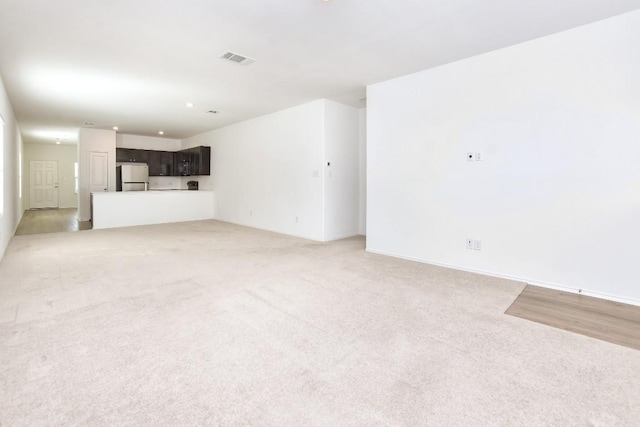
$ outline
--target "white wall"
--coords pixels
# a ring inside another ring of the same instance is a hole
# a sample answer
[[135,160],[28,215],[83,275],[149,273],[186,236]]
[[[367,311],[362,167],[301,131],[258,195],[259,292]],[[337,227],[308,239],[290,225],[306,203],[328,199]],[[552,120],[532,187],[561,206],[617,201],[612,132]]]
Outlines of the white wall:
[[70,208],[77,207],[77,201],[78,197],[75,191],[75,184],[74,165],[78,158],[77,146],[64,144],[59,145],[51,144],[32,144],[28,143],[24,144],[23,165],[23,202],[25,210],[30,208],[30,161],[39,160],[53,160],[58,162],[59,204],[59,208]]
[[183,141],[183,148],[201,145],[212,146],[211,179],[215,196],[215,219],[317,240],[323,240],[322,210],[323,114],[324,102],[320,100],[229,126],[196,136]]
[[116,134],[116,147],[121,148],[141,149],[146,150],[171,151],[179,151],[181,148],[181,140],[168,138],[143,136],[126,134]]
[[357,109],[326,100],[318,100],[306,104],[222,128],[183,140],[182,149],[201,145],[212,147],[211,177],[197,177],[200,189],[214,189],[216,219],[301,237],[322,241],[358,234],[358,181],[359,113]]
[[22,151],[22,141],[17,123],[1,77],[0,78],[0,118],[4,124],[2,138],[3,142],[2,147],[2,187],[2,208],[0,215],[0,259],[1,259],[22,217],[23,210],[22,201],[19,195],[19,155]]
[[89,186],[90,182],[89,167],[89,154],[92,152],[106,152],[108,155],[109,186],[108,187],[109,191],[115,191],[116,187],[115,182],[115,170],[116,164],[115,159],[116,135],[115,131],[85,128],[81,128],[79,132],[78,140],[79,176],[78,220],[85,221],[91,219],[90,191]]
[[360,132],[359,125],[360,115],[358,109],[335,102],[324,100],[324,180],[325,184],[324,195],[324,241],[330,241],[359,234],[359,160]]
[[[640,265],[638,261],[640,234],[640,64],[637,42],[640,38],[640,15],[638,11],[480,56],[368,87],[368,135],[367,249],[372,251],[515,278],[552,287],[582,290],[598,296],[640,303]],[[465,250],[466,237],[482,241],[482,251]],[[483,162],[466,162],[466,152],[483,152]]]

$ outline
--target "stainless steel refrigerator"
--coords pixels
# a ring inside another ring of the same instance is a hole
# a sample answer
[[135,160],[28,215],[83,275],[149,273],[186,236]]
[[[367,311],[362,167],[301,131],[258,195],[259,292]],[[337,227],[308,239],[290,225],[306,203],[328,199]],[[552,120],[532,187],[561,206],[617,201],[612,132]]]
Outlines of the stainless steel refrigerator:
[[146,164],[136,163],[138,164],[130,164],[126,165],[124,164],[116,167],[116,191],[148,191],[148,186],[149,178],[148,165]]

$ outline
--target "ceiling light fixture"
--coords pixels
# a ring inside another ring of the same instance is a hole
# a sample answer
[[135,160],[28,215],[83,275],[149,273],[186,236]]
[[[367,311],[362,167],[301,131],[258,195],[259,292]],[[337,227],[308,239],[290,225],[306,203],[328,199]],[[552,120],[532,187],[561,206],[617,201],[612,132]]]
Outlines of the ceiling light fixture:
[[61,143],[59,139],[57,140],[56,141],[57,146],[58,145],[62,144]]
[[163,131],[159,131],[158,134],[160,135],[164,135],[164,132]]
[[117,126],[113,126],[113,130],[116,131],[120,130],[119,129],[119,127]]
[[82,125],[89,126],[94,126],[94,123],[92,122],[86,121],[82,123],[84,124]]
[[186,105],[187,108],[193,108],[194,106],[194,104],[190,102],[187,102]]

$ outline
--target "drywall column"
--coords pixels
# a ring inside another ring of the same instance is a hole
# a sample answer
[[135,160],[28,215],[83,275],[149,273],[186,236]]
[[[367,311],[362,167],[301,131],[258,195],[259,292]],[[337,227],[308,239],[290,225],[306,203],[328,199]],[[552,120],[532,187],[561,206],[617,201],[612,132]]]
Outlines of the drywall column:
[[78,220],[83,221],[91,220],[90,191],[90,180],[89,161],[91,152],[102,152],[107,153],[108,159],[108,191],[115,191],[115,170],[116,164],[115,159],[116,135],[115,131],[83,128],[79,132],[78,141],[79,183],[78,214]]
[[334,240],[359,234],[359,146],[360,142],[359,127],[359,113],[358,109],[324,99],[324,165],[324,241]]
[[359,235],[366,235],[366,210],[367,170],[366,156],[367,144],[366,126],[367,114],[366,108],[363,108],[358,111],[360,116],[359,123],[360,129],[359,136],[360,140],[359,147]]

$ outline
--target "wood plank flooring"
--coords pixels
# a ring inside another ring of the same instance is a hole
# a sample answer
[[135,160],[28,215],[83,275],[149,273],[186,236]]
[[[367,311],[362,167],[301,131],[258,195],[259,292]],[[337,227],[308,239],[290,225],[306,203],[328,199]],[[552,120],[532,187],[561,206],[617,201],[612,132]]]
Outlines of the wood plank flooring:
[[640,350],[640,307],[576,294],[527,285],[521,294],[505,312],[507,314],[613,343],[635,349]]
[[19,235],[40,234],[58,232],[70,232],[91,229],[91,225],[90,221],[82,222],[77,221],[77,208],[65,208],[63,209],[52,209],[30,210],[25,211],[21,221],[16,231],[15,236]]

